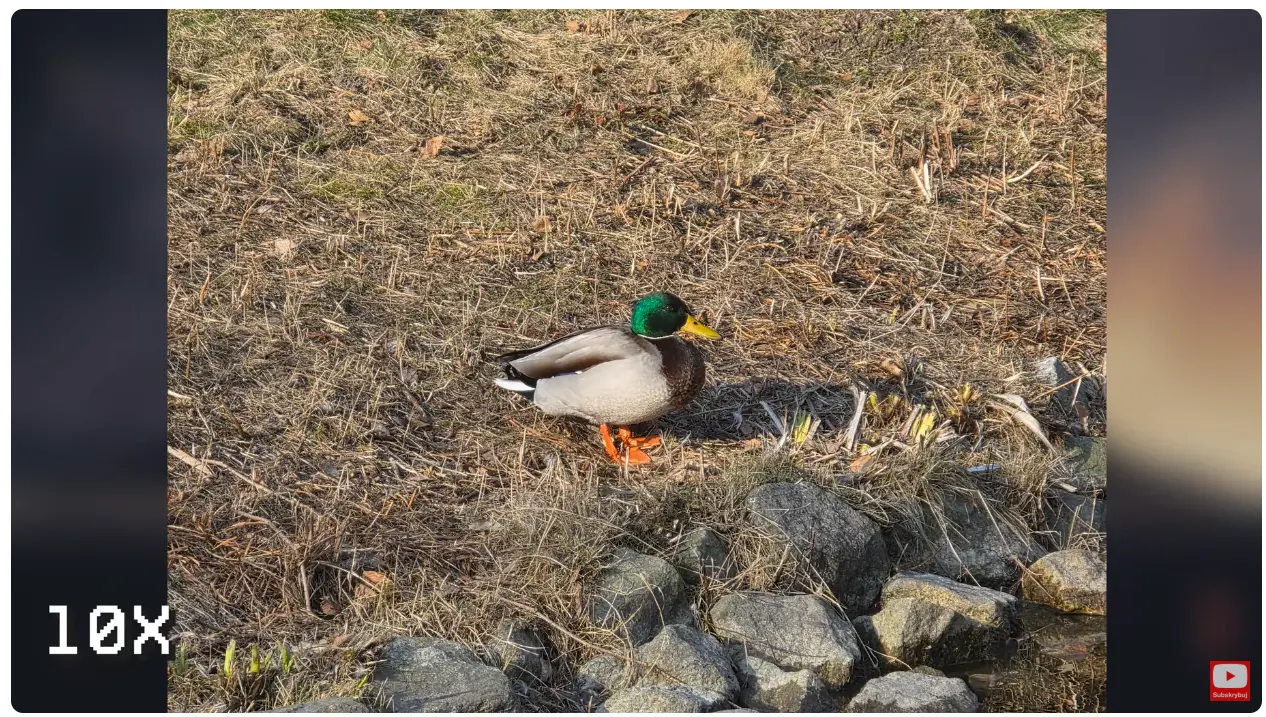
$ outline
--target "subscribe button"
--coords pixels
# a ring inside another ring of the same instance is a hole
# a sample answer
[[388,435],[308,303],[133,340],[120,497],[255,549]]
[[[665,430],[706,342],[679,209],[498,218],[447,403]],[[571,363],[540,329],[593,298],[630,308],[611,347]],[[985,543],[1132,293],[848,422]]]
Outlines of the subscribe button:
[[1250,674],[1249,661],[1212,661],[1210,665],[1210,701],[1250,701],[1250,689],[1249,684]]

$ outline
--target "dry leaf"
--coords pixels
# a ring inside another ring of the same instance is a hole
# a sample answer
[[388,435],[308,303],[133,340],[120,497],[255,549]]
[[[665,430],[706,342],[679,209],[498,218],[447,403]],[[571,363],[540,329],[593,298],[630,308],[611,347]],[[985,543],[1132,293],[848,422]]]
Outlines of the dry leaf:
[[680,23],[684,22],[694,14],[694,10],[678,10],[673,13],[674,22]]
[[349,113],[349,124],[356,125],[369,121],[371,118],[359,109],[352,109]]
[[868,453],[858,457],[851,462],[849,467],[852,472],[860,472],[873,458],[875,454]]
[[282,238],[274,239],[274,252],[279,256],[284,258],[290,255],[296,247],[296,242],[290,239]]
[[552,226],[549,217],[542,214],[534,219],[531,226],[533,231],[543,234],[551,231]]
[[383,573],[373,570],[365,570],[362,574],[363,580],[356,583],[354,592],[357,599],[366,599],[375,596],[389,585],[388,577]]
[[1022,397],[1014,394],[994,394],[993,398],[1002,399],[991,404],[1008,413],[1013,420],[1030,430],[1048,450],[1054,451],[1054,448],[1035,417],[1030,413],[1028,405]]
[[880,367],[886,372],[895,377],[899,377],[904,373],[904,369],[896,362],[890,359],[883,359],[880,364]]
[[1016,394],[994,394],[993,397],[1004,401],[1014,407],[1027,413],[1031,412],[1029,407],[1024,398]]
[[425,141],[421,148],[422,154],[429,157],[436,157],[439,153],[444,140],[444,136],[440,135],[431,138]]

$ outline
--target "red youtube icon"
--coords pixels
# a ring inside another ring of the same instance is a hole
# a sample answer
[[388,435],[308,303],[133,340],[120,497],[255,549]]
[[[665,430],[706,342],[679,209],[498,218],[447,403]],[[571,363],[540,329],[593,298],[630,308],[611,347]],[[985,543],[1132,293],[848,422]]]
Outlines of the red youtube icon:
[[1248,661],[1210,661],[1210,701],[1250,701],[1250,670]]

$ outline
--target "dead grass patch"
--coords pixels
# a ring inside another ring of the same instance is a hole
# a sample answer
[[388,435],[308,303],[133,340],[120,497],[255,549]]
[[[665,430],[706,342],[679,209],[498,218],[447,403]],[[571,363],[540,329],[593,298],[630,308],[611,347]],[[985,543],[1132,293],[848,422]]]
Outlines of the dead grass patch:
[[[961,482],[963,466],[1001,463],[998,504],[1026,523],[1047,480],[1031,438],[982,400],[962,400],[964,390],[1025,395],[1047,432],[1103,431],[1102,404],[1084,418],[1057,413],[1025,374],[1034,359],[1055,353],[1095,374],[1104,366],[1106,269],[1104,28],[1103,13],[806,12],[668,11],[173,11],[169,26],[169,444],[190,458],[170,460],[170,593],[189,667],[171,680],[173,710],[260,709],[358,688],[376,640],[400,633],[436,634],[475,644],[506,614],[540,623],[559,655],[579,658],[616,644],[586,623],[580,589],[617,543],[656,553],[693,524],[738,530],[742,498],[760,473],[730,468],[776,450],[886,524],[912,519],[909,507]],[[655,288],[680,293],[726,336],[708,349],[710,381],[695,405],[659,423],[667,437],[651,471],[626,473],[608,465],[590,429],[544,417],[491,387],[486,355],[590,324],[623,320],[633,299]],[[228,642],[297,655],[290,672],[264,670],[249,684],[222,675]],[[528,704],[532,710],[568,708],[566,668]],[[778,585],[772,556],[739,580],[745,585]],[[876,397],[848,437],[857,406],[851,385]],[[366,570],[390,582],[367,593]],[[420,149],[442,135],[436,156]],[[873,448],[870,466],[851,465]]]

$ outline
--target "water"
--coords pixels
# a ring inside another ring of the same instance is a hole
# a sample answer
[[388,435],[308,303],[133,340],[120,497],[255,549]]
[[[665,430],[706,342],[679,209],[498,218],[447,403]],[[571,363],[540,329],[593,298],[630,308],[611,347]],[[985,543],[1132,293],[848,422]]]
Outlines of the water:
[[965,679],[980,699],[982,711],[1092,711],[1104,709],[1106,697],[1106,671],[1107,639],[1106,618],[1102,616],[1062,614],[1032,603],[1024,603],[1021,614],[1023,630],[1019,637],[1011,641],[1007,654],[1000,660],[983,663],[962,664],[944,668],[945,675]]

